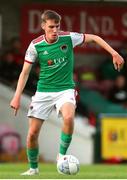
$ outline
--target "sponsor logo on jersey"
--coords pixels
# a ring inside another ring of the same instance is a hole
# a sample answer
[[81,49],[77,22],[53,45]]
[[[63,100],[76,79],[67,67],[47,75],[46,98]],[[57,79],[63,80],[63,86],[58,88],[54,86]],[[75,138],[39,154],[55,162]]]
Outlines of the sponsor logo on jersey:
[[54,65],[57,64],[57,65],[63,63],[67,62],[67,57],[66,56],[64,57],[58,58],[51,60],[51,59],[47,61],[48,66]]
[[47,62],[49,66],[54,64],[53,60],[48,60]]
[[60,48],[63,52],[67,52],[68,48],[69,47],[65,44],[60,47]]

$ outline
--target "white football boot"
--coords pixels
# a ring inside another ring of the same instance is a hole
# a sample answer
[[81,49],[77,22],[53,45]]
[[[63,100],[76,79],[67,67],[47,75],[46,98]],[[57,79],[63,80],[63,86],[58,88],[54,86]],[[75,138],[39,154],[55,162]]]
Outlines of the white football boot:
[[29,176],[34,175],[38,175],[39,173],[39,172],[38,168],[35,169],[31,168],[30,169],[23,173],[20,174],[23,175],[28,175]]
[[57,156],[56,162],[57,160],[57,162],[65,155],[63,155],[59,153]]

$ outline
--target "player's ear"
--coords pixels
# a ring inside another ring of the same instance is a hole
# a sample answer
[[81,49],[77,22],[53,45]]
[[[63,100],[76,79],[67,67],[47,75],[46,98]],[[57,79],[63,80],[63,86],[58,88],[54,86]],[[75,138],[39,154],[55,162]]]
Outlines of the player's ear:
[[41,23],[41,27],[44,31],[45,29],[45,23]]

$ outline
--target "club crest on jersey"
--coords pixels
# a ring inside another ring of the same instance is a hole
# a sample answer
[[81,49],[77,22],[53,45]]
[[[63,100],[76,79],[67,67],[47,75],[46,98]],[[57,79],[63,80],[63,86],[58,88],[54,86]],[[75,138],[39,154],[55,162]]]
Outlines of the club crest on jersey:
[[67,52],[68,48],[69,47],[65,44],[60,47],[60,48],[63,52]]

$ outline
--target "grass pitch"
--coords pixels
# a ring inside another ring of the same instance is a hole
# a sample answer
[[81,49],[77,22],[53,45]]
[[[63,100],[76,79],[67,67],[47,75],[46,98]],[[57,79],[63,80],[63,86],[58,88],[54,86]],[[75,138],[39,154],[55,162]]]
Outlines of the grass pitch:
[[127,179],[127,165],[105,165],[101,164],[97,165],[88,165],[80,166],[80,170],[78,174],[76,175],[62,175],[57,173],[56,166],[55,164],[40,164],[39,168],[40,170],[40,174],[35,176],[21,176],[20,174],[28,169],[28,165],[23,163],[9,163],[11,164],[5,163],[1,163],[0,166],[0,179]]

